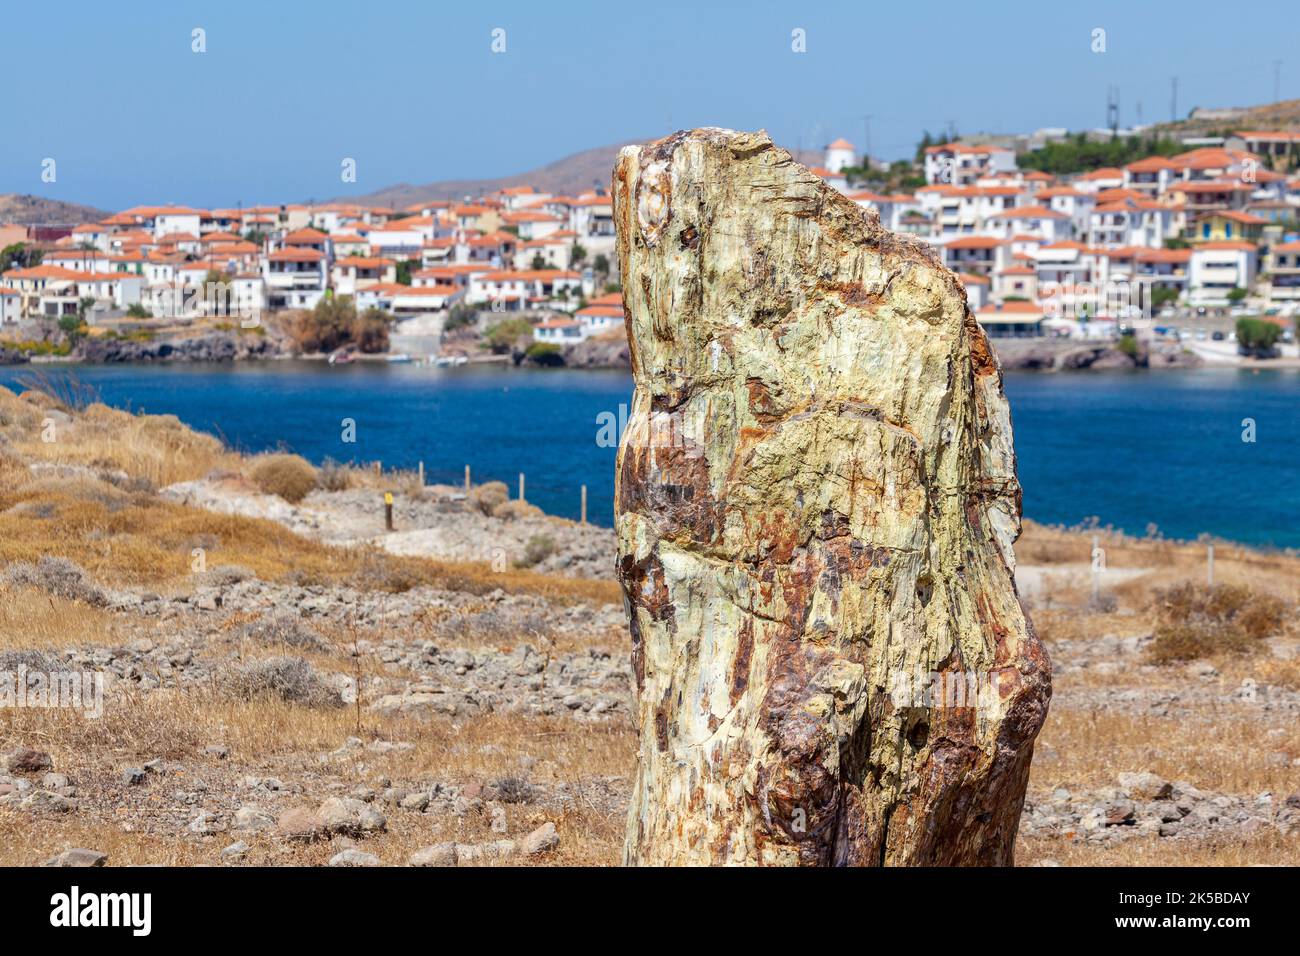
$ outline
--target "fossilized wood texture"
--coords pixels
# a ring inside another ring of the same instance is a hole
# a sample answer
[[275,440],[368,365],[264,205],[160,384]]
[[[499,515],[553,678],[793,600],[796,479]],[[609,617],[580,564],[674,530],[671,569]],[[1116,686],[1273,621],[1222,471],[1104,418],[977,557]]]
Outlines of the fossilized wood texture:
[[[1009,864],[1034,741],[1050,697],[1050,667],[1014,589],[1012,543],[1019,534],[1020,494],[1000,370],[955,278],[920,242],[882,230],[877,217],[830,189],[762,134],[703,128],[621,151],[612,184],[636,394],[617,463],[618,570],[629,614],[640,739],[624,861],[651,864]],[[898,674],[975,673],[996,683],[977,707],[934,707],[896,696]]]

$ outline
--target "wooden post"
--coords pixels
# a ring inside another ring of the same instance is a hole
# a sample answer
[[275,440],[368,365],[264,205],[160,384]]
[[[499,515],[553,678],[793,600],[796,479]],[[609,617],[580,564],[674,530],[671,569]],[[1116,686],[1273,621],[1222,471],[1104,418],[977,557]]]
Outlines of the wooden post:
[[1214,586],[1214,545],[1211,543],[1207,545],[1207,586],[1212,589]]
[[387,531],[393,531],[394,527],[393,522],[393,494],[387,491],[384,496],[385,510],[385,523]]
[[422,490],[425,486],[424,462],[422,460],[418,462],[418,485]]
[[373,464],[373,469],[374,473],[377,477],[382,475],[382,460],[376,460]]
[[587,487],[584,483],[581,487],[581,490],[580,523],[585,525],[587,522]]
[[465,466],[464,481],[466,495],[469,494],[471,490],[471,474],[470,465],[466,464]]
[[519,475],[519,499],[521,502],[525,501],[525,476],[522,471]]
[[1092,599],[1095,606],[1099,600],[1100,594],[1100,569],[1098,561],[1099,555],[1099,540],[1097,535],[1093,535],[1092,540],[1091,563],[1092,585]]

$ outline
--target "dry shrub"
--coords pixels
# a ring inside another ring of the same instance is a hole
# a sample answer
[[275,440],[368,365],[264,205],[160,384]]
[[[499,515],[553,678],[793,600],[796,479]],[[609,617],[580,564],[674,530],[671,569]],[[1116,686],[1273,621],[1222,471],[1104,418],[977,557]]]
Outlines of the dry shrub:
[[517,566],[524,567],[532,567],[544,561],[556,552],[557,547],[553,538],[547,535],[535,535],[530,537],[526,544],[523,557],[517,562]]
[[89,577],[82,568],[66,558],[60,557],[42,556],[35,565],[24,562],[15,563],[7,569],[6,578],[9,584],[34,588],[54,596],[73,601],[79,600],[94,606],[104,606],[107,602],[104,593]]
[[1156,623],[1150,656],[1155,663],[1165,663],[1190,660],[1220,653],[1235,655],[1251,654],[1258,650],[1260,640],[1282,631],[1287,611],[1286,603],[1273,595],[1256,591],[1244,585],[1224,584],[1207,590],[1185,582],[1169,588],[1156,591],[1149,609],[1154,615]]
[[474,488],[471,494],[471,498],[475,506],[485,515],[492,515],[497,508],[509,500],[509,490],[505,483],[498,481],[494,481],[485,483]]
[[230,668],[221,675],[218,682],[219,686],[226,694],[239,700],[250,701],[267,697],[311,707],[337,708],[343,705],[342,696],[320,677],[310,663],[299,657],[273,657]]
[[492,515],[496,518],[509,521],[521,518],[540,517],[544,515],[541,509],[525,501],[517,500],[510,500],[497,505],[492,511]]
[[296,455],[278,453],[260,456],[254,460],[249,475],[263,493],[276,495],[291,503],[298,503],[316,486],[317,478],[316,470],[308,461]]
[[317,486],[323,490],[335,492],[349,490],[353,485],[353,476],[352,469],[330,458],[326,458],[317,471]]
[[417,561],[383,552],[367,551],[362,558],[360,566],[352,580],[353,586],[361,590],[377,590],[392,593],[402,593],[429,582],[428,568]]
[[277,611],[264,616],[246,625],[241,631],[241,637],[261,643],[271,645],[282,645],[305,649],[319,649],[326,646],[326,642],[296,614],[286,611]]

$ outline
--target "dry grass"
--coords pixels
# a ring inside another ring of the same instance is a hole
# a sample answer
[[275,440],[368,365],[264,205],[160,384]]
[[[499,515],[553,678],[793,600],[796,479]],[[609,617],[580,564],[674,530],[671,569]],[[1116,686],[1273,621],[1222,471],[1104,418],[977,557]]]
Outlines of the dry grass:
[[174,416],[135,415],[94,403],[65,423],[50,415],[50,410],[66,412],[59,402],[41,392],[26,392],[20,397],[0,387],[0,425],[16,451],[29,461],[124,472],[131,478],[154,487],[200,478],[217,468],[233,466],[239,460],[214,437],[188,428]]
[[[1204,581],[1206,576],[1206,544],[1198,542],[1176,542],[1155,538],[1138,538],[1110,530],[1082,531],[1053,528],[1026,519],[1023,534],[1015,546],[1018,565],[1089,565],[1091,561],[1092,538],[1094,534],[1105,553],[1105,566],[1110,569],[1145,569],[1148,575],[1114,586],[1113,591],[1121,600],[1142,603],[1153,587],[1168,586],[1185,580]],[[1300,557],[1291,554],[1250,549],[1233,543],[1218,541],[1215,545],[1215,583],[1246,585],[1291,601],[1300,599]]]
[[1057,760],[1035,759],[1031,770],[1030,789],[1049,790],[1057,787],[1093,789],[1114,786],[1118,772],[1148,770],[1172,780],[1183,780],[1202,790],[1222,793],[1255,794],[1267,791],[1284,795],[1300,790],[1300,768],[1290,766],[1290,760],[1300,756],[1300,725],[1278,714],[1270,720],[1253,705],[1221,705],[1193,718],[1148,716],[1103,710],[1076,710],[1060,708],[1051,710],[1038,739],[1056,750]]
[[1201,841],[1172,840],[1155,837],[1135,837],[1110,845],[1090,844],[1064,837],[1020,837],[1016,847],[1016,866],[1032,866],[1044,860],[1052,860],[1064,866],[1189,867],[1237,867],[1257,865],[1278,866],[1295,866],[1300,854],[1300,833],[1285,837],[1273,832],[1250,836]]
[[614,582],[557,578],[520,570],[495,571],[486,562],[445,562],[386,554],[368,548],[336,548],[302,537],[272,521],[189,508],[143,492],[128,493],[95,479],[29,479],[0,496],[0,563],[19,561],[34,562],[47,555],[67,557],[84,567],[96,580],[108,585],[154,585],[184,582],[189,575],[192,549],[204,548],[208,564],[239,564],[266,580],[294,579],[302,583],[355,583],[375,589],[399,591],[423,584],[480,594],[499,588],[509,592],[538,594],[567,604],[576,601],[616,602],[620,594]]
[[78,645],[111,645],[119,643],[122,627],[121,621],[108,611],[92,607],[83,602],[66,600],[30,588],[0,587],[0,651],[39,650],[57,650]]
[[187,866],[210,861],[214,853],[201,845],[127,830],[120,821],[113,823],[72,818],[35,818],[21,811],[0,809],[0,866],[7,867],[34,865],[67,849],[76,848],[93,848],[109,855],[110,866],[140,866],[154,864],[173,866]]

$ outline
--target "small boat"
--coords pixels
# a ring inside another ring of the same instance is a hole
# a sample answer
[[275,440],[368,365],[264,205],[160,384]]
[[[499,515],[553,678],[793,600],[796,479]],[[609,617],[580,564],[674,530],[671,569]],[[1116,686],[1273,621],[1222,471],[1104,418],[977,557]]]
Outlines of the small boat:
[[331,354],[328,360],[330,366],[348,364],[355,362],[355,357],[352,352],[340,350]]
[[434,363],[437,367],[448,367],[464,365],[468,363],[468,357],[464,355],[442,355],[437,357]]
[[386,361],[393,364],[403,364],[412,362],[411,356],[405,353],[399,353],[397,354],[391,354],[387,356]]

